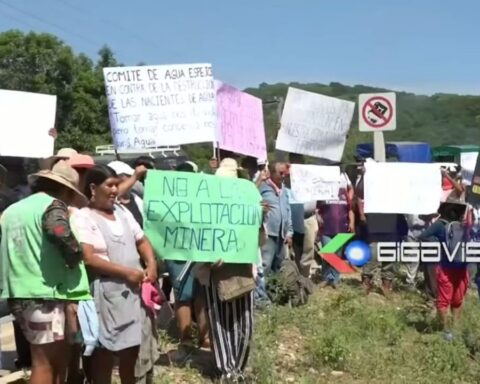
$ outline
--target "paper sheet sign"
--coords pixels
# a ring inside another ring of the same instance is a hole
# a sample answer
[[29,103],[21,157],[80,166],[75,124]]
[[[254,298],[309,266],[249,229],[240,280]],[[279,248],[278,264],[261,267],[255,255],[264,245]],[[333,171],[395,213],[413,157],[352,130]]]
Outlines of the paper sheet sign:
[[111,129],[116,149],[141,149],[162,146],[206,142],[215,140],[216,111],[215,90],[211,65],[207,64],[176,65],[104,68],[104,73]]
[[295,202],[304,203],[315,201],[337,200],[339,195],[340,184],[340,168],[337,166],[324,166],[308,165],[292,164],[290,170],[290,174],[293,198]]
[[467,186],[471,185],[473,175],[477,161],[478,156],[478,152],[466,152],[461,154],[460,164],[462,168],[462,173],[463,181]]
[[263,115],[263,111],[262,100],[219,81],[215,81],[216,87],[218,140],[219,146],[222,149],[231,151],[263,160],[267,160],[267,153]]
[[276,149],[336,161],[340,161],[342,157],[347,135],[354,114],[355,103],[289,87],[281,121],[281,125],[276,142]]
[[439,164],[401,163],[385,163],[367,162],[365,165],[364,188],[365,205],[364,209],[366,213],[387,213],[410,214],[431,214],[437,212],[439,207],[442,193],[442,179]]
[[158,255],[166,260],[188,260],[202,262],[215,262],[220,259],[228,263],[258,263],[259,230],[262,222],[261,196],[254,183],[247,180],[183,172],[161,171],[149,171],[147,175],[144,198],[145,232]]
[[34,93],[4,90],[0,90],[0,127],[2,134],[2,138],[0,141],[0,156],[7,156],[37,158],[46,158],[52,156],[54,152],[54,139],[50,134],[50,130],[55,127],[56,105],[56,96]]

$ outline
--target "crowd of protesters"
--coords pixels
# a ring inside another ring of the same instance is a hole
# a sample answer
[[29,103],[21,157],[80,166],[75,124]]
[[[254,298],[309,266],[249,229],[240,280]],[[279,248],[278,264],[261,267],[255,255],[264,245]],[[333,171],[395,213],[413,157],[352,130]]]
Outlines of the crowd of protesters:
[[[259,230],[259,261],[257,265],[224,263],[220,253],[216,264],[163,260],[161,255],[156,255],[143,231],[143,183],[146,173],[156,165],[149,157],[140,158],[133,167],[119,160],[103,166],[95,164],[93,158],[70,149],[63,149],[46,163],[44,169],[14,183],[5,183],[8,176],[6,168],[0,169],[1,248],[0,287],[9,312],[13,314],[19,367],[31,367],[30,382],[34,384],[84,383],[107,384],[111,382],[113,367],[117,363],[121,384],[152,383],[159,354],[155,316],[159,308],[172,302],[179,335],[179,351],[187,352],[193,348],[211,351],[219,375],[224,382],[243,382],[253,332],[254,312],[270,305],[272,298],[269,292],[270,277],[280,273],[287,260],[294,260],[303,279],[320,279],[319,288],[337,288],[341,281],[339,272],[319,256],[318,249],[340,233],[351,233],[368,243],[373,257],[362,269],[361,278],[366,295],[375,288],[375,274],[378,269],[382,281],[381,290],[385,296],[391,295],[398,264],[377,262],[377,243],[387,241],[451,241],[480,241],[479,208],[465,204],[465,190],[459,168],[442,170],[444,196],[439,211],[426,216],[365,214],[363,208],[364,188],[363,165],[359,164],[354,174],[341,173],[342,180],[337,199],[299,204],[292,200],[289,162],[258,163],[255,159],[226,157],[220,162],[211,160],[209,172],[221,177],[250,179],[257,186],[262,198],[263,222]],[[454,338],[454,326],[448,316],[451,310],[454,322],[459,318],[463,301],[470,282],[470,272],[466,263],[457,260],[449,261],[444,256],[438,265],[413,263],[407,265],[406,285],[417,290],[418,272],[424,272],[425,293],[434,298],[447,340]],[[227,277],[235,277],[234,295],[226,299],[218,289],[217,280]],[[176,171],[199,173],[199,167],[192,161],[177,165]],[[304,163],[304,157],[292,154],[291,163]],[[480,273],[474,279],[480,283]]]

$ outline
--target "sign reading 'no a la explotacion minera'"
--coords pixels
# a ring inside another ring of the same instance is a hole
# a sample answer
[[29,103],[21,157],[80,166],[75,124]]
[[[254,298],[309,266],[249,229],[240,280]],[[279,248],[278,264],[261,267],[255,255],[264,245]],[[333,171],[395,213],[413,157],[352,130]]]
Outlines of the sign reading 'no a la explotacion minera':
[[262,222],[261,196],[254,184],[246,180],[183,172],[148,171],[144,198],[145,232],[157,254],[164,259],[203,262],[215,262],[221,259],[227,263],[258,263],[259,230]]

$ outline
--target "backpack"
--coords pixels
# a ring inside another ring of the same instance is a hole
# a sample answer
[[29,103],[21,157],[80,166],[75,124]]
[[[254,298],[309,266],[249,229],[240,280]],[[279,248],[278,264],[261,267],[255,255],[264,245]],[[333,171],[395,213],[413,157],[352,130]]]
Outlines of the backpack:
[[289,259],[285,259],[282,263],[281,267],[278,273],[269,278],[267,285],[270,297],[274,303],[281,305],[288,305],[294,307],[300,306],[305,304],[308,302],[308,298],[313,292],[313,284],[310,279],[306,278],[300,274],[299,270],[295,262]]
[[448,222],[444,220],[440,220],[444,223],[445,229],[445,237],[446,249],[443,249],[443,253],[445,254],[445,259],[449,261],[446,254],[447,249],[450,255],[456,252],[455,256],[451,262],[458,263],[462,263],[462,243],[465,239],[465,235],[464,226],[459,221]]

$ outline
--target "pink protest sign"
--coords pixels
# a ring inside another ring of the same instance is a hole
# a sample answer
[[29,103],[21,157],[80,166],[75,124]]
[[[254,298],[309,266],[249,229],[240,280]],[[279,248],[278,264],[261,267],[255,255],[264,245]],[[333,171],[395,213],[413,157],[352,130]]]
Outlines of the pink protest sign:
[[220,148],[245,155],[252,156],[262,160],[267,160],[267,155],[265,132],[263,118],[262,100],[228,85],[217,81],[216,83],[217,93],[217,135]]

